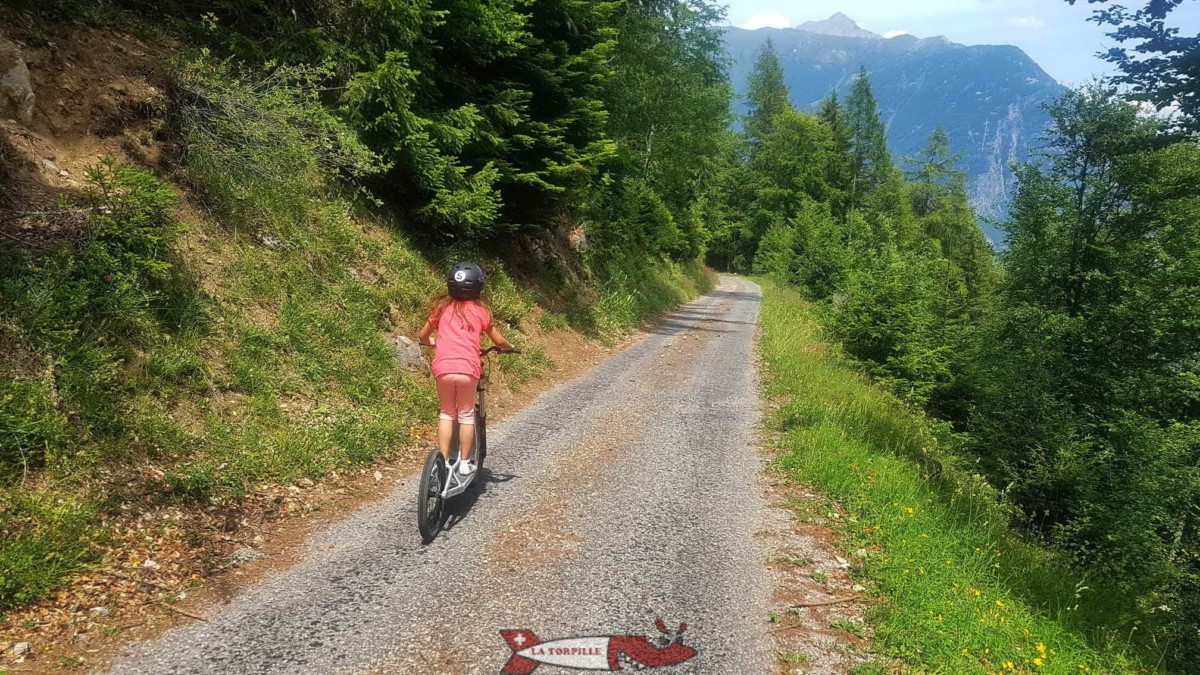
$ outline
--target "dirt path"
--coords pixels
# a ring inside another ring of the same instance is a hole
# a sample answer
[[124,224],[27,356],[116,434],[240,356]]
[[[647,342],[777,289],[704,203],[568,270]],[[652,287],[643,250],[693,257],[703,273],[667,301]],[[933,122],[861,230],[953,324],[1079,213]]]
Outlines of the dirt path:
[[[761,673],[779,669],[768,614],[779,598],[769,562],[781,542],[769,532],[789,529],[791,520],[769,506],[762,479],[764,457],[754,449],[760,407],[754,375],[754,338],[760,294],[752,283],[727,277],[716,291],[674,313],[645,339],[578,379],[548,393],[489,432],[489,466],[482,486],[451,502],[451,525],[433,545],[421,546],[414,526],[415,477],[400,483],[392,494],[308,540],[301,563],[244,591],[227,606],[211,611],[211,621],[183,626],[157,640],[132,646],[113,668],[118,673],[260,673],[329,672],[432,673],[499,672],[511,654],[499,632],[503,629],[533,630],[543,641],[581,635],[657,635],[654,620],[689,625],[682,641],[699,652],[692,660],[656,672]],[[544,665],[538,672],[568,672]]]

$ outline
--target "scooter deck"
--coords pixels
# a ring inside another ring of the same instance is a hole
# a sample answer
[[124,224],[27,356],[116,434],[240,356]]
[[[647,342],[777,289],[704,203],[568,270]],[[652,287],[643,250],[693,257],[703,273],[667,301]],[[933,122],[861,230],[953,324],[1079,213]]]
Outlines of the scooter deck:
[[443,499],[448,499],[464,492],[473,482],[479,471],[477,470],[469,474],[465,477],[458,473],[458,468],[461,460],[455,458],[448,465],[449,478],[442,494]]

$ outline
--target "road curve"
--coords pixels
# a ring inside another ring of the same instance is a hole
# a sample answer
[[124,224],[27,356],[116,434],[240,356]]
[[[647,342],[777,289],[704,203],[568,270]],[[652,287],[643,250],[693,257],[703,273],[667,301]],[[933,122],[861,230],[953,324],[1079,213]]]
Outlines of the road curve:
[[[759,404],[754,379],[753,345],[760,298],[758,287],[744,280],[724,277],[716,290],[672,314],[648,336],[580,378],[556,388],[490,430],[488,467],[481,485],[448,504],[454,522],[432,545],[421,546],[415,524],[416,475],[402,483],[388,496],[309,539],[302,563],[248,588],[204,622],[182,626],[153,641],[132,645],[113,667],[115,673],[498,673],[511,654],[498,631],[528,628],[544,641],[579,635],[656,635],[655,618],[669,625],[689,624],[683,642],[699,651],[694,659],[655,673],[766,673],[773,659],[764,625],[771,589],[764,543],[754,536],[768,507],[757,479],[762,459],[753,449]],[[573,672],[542,665],[538,675]]]

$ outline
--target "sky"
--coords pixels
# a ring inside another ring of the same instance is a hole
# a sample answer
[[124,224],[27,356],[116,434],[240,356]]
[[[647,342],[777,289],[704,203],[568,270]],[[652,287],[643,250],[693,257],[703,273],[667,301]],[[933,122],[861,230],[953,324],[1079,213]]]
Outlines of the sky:
[[[1114,44],[1105,35],[1106,29],[1086,20],[1095,7],[1081,0],[1073,6],[1062,0],[884,0],[724,0],[728,5],[728,24],[747,28],[792,27],[807,20],[822,20],[839,11],[855,20],[865,29],[888,36],[906,32],[921,38],[941,35],[964,44],[1011,44],[1022,48],[1052,76],[1065,85],[1086,84],[1093,76],[1111,73],[1111,66],[1094,55]],[[1170,24],[1179,26],[1189,35],[1200,33],[1200,0],[1187,0],[1173,14]],[[1125,5],[1138,6],[1138,0],[1129,0]]]

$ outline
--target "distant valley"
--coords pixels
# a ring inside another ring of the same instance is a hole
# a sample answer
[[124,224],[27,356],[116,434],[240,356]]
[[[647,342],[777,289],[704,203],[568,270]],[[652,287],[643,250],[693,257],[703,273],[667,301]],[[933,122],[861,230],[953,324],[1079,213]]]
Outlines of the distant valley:
[[[766,39],[771,38],[779,55],[793,103],[802,109],[814,109],[831,90],[843,96],[863,66],[868,70],[889,134],[889,142],[898,164],[903,165],[902,157],[915,156],[939,121],[946,129],[969,177],[969,188],[976,211],[984,219],[1003,219],[1015,187],[1011,163],[1026,160],[1049,120],[1042,106],[1058,97],[1064,88],[1019,48],[1006,45],[962,46],[943,37],[919,38],[907,34],[888,38],[866,31],[845,15],[837,14],[825,21],[809,22],[792,29],[727,29],[725,40],[732,61],[731,76],[736,90],[743,95],[756,55]],[[984,229],[995,244],[1002,244],[1003,233],[985,221]]]

